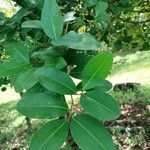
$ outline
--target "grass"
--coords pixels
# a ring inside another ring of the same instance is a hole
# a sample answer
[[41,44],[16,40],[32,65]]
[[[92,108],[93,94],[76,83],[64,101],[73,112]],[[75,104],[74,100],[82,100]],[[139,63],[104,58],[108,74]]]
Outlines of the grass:
[[110,91],[110,94],[117,99],[120,103],[121,104],[123,104],[128,103],[126,104],[136,103],[146,105],[150,104],[150,86],[143,86],[138,89],[133,91],[129,89],[127,92],[121,91]]
[[130,54],[122,56],[121,55],[117,56],[117,54],[114,58],[114,62],[113,69],[111,73],[111,74],[108,79],[114,84],[118,83],[135,82],[143,84],[141,85],[146,85],[150,84],[150,51],[145,51],[141,52],[137,52],[133,54]]

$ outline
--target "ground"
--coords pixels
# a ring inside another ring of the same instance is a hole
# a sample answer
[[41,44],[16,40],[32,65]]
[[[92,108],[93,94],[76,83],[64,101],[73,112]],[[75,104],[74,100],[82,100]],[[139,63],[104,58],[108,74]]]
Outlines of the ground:
[[[110,95],[111,94],[120,102],[121,108],[121,116],[117,120],[110,122],[105,122],[105,124],[109,129],[113,136],[113,138],[119,150],[148,150],[150,147],[149,142],[150,144],[150,117],[149,119],[150,113],[150,74],[150,62],[149,60],[150,56],[150,52],[146,52],[138,52],[134,54],[130,54],[125,56],[116,56],[114,60],[114,67],[111,74],[108,79],[114,84],[119,83],[132,82],[141,83],[141,88],[140,86],[138,90],[134,91],[129,90],[125,92],[121,91],[110,91]],[[0,150],[26,150],[29,142],[32,135],[46,120],[43,121],[39,120],[32,120],[32,130],[30,134],[27,128],[26,122],[25,117],[20,114],[15,110],[15,106],[19,98],[18,94],[14,93],[14,90],[9,87],[6,92],[0,92]]]

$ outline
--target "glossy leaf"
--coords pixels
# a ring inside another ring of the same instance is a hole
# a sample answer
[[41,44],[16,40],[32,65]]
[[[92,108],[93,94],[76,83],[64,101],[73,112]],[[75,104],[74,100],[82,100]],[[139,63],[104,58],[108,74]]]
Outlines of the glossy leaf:
[[23,63],[13,62],[4,62],[6,63],[1,63],[0,66],[0,77],[2,77],[16,75],[23,70],[29,66],[29,64],[22,62]]
[[17,110],[24,115],[30,118],[56,118],[63,115],[68,112],[68,107],[63,96],[51,93],[36,93],[38,94],[28,95],[24,97],[18,102],[17,106]]
[[68,134],[68,125],[67,121],[63,120],[55,120],[51,121],[41,127],[34,135],[31,141],[29,148],[29,150],[59,150],[61,146],[66,139]]
[[24,46],[24,44],[20,42],[16,41],[12,41],[14,42],[8,42],[4,44],[4,47],[7,52],[11,55],[11,59],[12,58],[16,61],[20,63],[21,62],[27,62],[28,64],[29,60],[29,52],[26,46]]
[[96,2],[97,4],[98,0],[84,0],[85,5],[88,7],[90,7],[96,5]]
[[119,104],[113,97],[106,93],[96,91],[92,90],[94,91],[88,92],[81,97],[81,102],[80,100],[81,105],[88,114],[96,118],[96,119],[103,120],[111,120],[115,119],[120,115],[120,111]]
[[49,67],[50,68],[43,68],[45,67],[41,68],[37,70],[38,78],[39,83],[49,90],[56,93],[63,94],[72,94],[76,93],[76,88],[74,83],[71,78],[70,78],[68,74],[65,73],[54,69]]
[[56,4],[56,0],[45,0],[44,5],[42,12],[41,19],[41,24],[44,31],[47,36],[52,39],[56,39],[60,37],[62,33],[63,29],[63,18],[59,7],[57,3]]
[[103,79],[107,77],[110,72],[111,68],[112,68],[113,58],[113,57],[111,52],[104,52],[102,53],[101,53],[89,61],[85,67],[83,71],[82,76],[83,81],[82,82],[83,87],[84,91],[86,89],[90,89],[92,86],[92,88],[98,86],[98,85],[101,81]]
[[66,46],[68,48],[80,50],[94,50],[99,48],[100,46],[99,42],[96,40],[95,39],[91,34],[87,33],[83,33],[79,34],[73,31],[70,31],[70,32],[63,36],[63,37],[56,40],[53,40],[51,43],[56,46]]
[[100,122],[93,118],[87,115],[83,114],[82,115],[78,115],[72,118],[71,125],[71,131],[73,138],[80,148],[84,150],[115,150],[115,146],[109,133],[103,126]]
[[24,28],[34,28],[41,29],[42,28],[41,23],[39,20],[28,20],[30,21],[26,21],[21,24],[21,27]]
[[18,77],[16,80],[14,85],[17,92],[20,92],[24,90],[24,89],[27,90],[31,88],[33,86],[38,82],[37,78],[36,73],[37,68],[31,68],[29,69]]

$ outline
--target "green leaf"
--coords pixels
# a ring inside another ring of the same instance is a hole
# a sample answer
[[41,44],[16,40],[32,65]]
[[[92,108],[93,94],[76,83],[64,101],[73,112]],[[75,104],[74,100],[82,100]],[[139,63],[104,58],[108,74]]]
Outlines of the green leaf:
[[21,8],[18,12],[17,10],[17,13],[11,18],[12,20],[18,22],[16,23],[20,23],[24,17],[30,14],[30,11],[29,10],[25,8]]
[[65,14],[63,18],[64,22],[74,21],[76,18],[74,15],[75,15],[75,12],[73,11],[71,12],[69,12]]
[[28,70],[19,76],[16,80],[14,85],[17,92],[20,92],[24,90],[24,89],[27,90],[31,88],[33,86],[38,82],[37,78],[36,73],[37,68],[29,68],[29,70]]
[[44,92],[45,88],[41,85],[38,83],[36,84],[24,93],[24,96],[32,95],[37,93],[41,93]]
[[60,70],[67,66],[67,64],[63,57],[52,57],[47,56],[43,57],[43,58],[45,62],[45,66],[44,64],[45,67],[50,67],[54,68],[58,70]]
[[85,110],[88,114],[96,118],[96,119],[103,120],[112,120],[117,118],[120,114],[120,109],[119,104],[113,97],[106,93],[96,91],[92,91],[90,92],[85,93],[87,94],[82,95],[81,100],[81,105]]
[[63,120],[54,120],[52,121],[51,121],[41,127],[34,135],[31,141],[29,148],[29,150],[56,150],[60,149],[61,146],[66,139],[68,134],[68,125],[67,121]]
[[112,88],[112,84],[108,81],[104,79],[100,78],[96,78],[91,82],[89,83],[87,87],[84,88],[84,90],[87,90],[95,88],[102,89],[106,89],[104,90],[108,91]]
[[20,63],[16,62],[4,62],[6,63],[1,63],[0,66],[0,77],[2,77],[16,75],[29,66],[30,65],[24,62]]
[[35,5],[39,8],[41,9],[43,7],[44,1],[45,0],[30,0],[31,3]]
[[68,48],[80,50],[94,50],[99,48],[100,47],[100,43],[96,40],[95,39],[91,34],[87,33],[81,33],[79,34],[73,31],[71,31],[62,37],[56,40],[53,40],[51,43],[56,46],[66,46]]
[[108,2],[104,2],[100,1],[96,4],[95,11],[96,17],[100,15],[98,14],[105,12],[107,10],[108,6]]
[[102,80],[102,82],[100,82],[100,84],[96,87],[91,90],[94,90],[100,92],[106,92],[111,90],[113,86],[112,85],[110,82],[106,80]]
[[49,90],[56,93],[63,94],[72,94],[76,93],[76,88],[74,83],[71,78],[70,78],[68,74],[65,73],[54,69],[49,67],[50,68],[43,68],[45,67],[41,68],[37,70],[38,78],[39,83]]
[[84,0],[85,5],[88,7],[90,7],[96,5],[96,2],[97,4],[98,0]]
[[7,52],[11,55],[11,59],[12,58],[16,61],[20,63],[21,62],[25,62],[29,63],[29,52],[26,46],[24,46],[24,44],[20,42],[16,41],[12,41],[14,42],[8,42],[4,44],[4,47]]
[[44,31],[48,37],[52,39],[56,39],[60,37],[62,33],[63,29],[63,18],[59,7],[57,3],[56,4],[56,0],[45,0],[44,5],[42,12],[41,19],[41,24]]
[[44,56],[48,56],[53,57],[60,56],[62,54],[61,50],[57,47],[50,47],[45,49],[44,49],[40,51],[35,52],[30,56],[32,57],[36,57],[40,58]]
[[17,111],[18,111],[24,115],[30,118],[56,118],[63,115],[68,112],[68,107],[63,96],[51,93],[36,93],[38,94],[28,95],[26,96],[21,99],[17,104]]
[[[92,85],[95,85],[93,88],[91,84],[91,88],[90,86],[89,89],[84,89],[87,90],[94,90],[95,92],[95,90],[99,92],[106,92],[112,89],[112,84],[108,81],[104,79],[98,79],[100,80]],[[82,82],[79,82],[81,83],[77,85],[77,88],[81,90],[82,90]]]
[[110,52],[105,52],[101,53],[89,61],[85,67],[83,71],[82,76],[83,81],[82,82],[83,87],[84,91],[86,89],[90,89],[92,86],[92,88],[96,86],[100,83],[102,79],[106,78],[108,74],[109,74],[112,67],[113,59],[112,53]]
[[[86,54],[81,53],[77,53],[72,55],[74,57],[72,58],[71,59],[72,63],[71,61],[71,66],[72,64],[76,66],[76,67],[73,68],[69,73],[72,77],[80,79],[82,78],[82,72],[84,68],[87,63],[93,56],[93,54],[86,55],[87,53],[86,51]],[[69,55],[70,57],[70,54]]]
[[78,115],[72,118],[71,125],[71,131],[73,138],[80,148],[84,150],[115,150],[115,146],[109,133],[103,126],[100,122],[93,118],[87,115],[83,114],[82,115]]
[[41,29],[42,28],[41,23],[39,20],[28,20],[30,21],[26,21],[21,24],[21,27],[24,28],[34,28]]

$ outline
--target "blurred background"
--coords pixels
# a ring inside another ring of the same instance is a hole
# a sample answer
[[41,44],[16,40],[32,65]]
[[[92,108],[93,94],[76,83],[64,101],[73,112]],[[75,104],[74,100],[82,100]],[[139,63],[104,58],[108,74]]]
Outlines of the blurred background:
[[[122,115],[116,120],[112,122],[107,122],[105,123],[108,127],[113,135],[113,138],[119,150],[150,150],[150,50],[150,4],[149,0],[139,0],[113,1],[109,1],[115,4],[110,6],[111,11],[116,14],[117,18],[112,16],[112,20],[108,24],[105,31],[101,30],[96,30],[96,36],[102,41],[103,49],[109,49],[113,51],[114,55],[114,63],[112,71],[108,78],[108,80],[112,82],[114,87],[110,92],[120,103],[122,112]],[[30,137],[44,121],[35,120],[31,120],[31,125],[27,124],[25,117],[18,113],[15,109],[16,102],[20,99],[20,95],[16,93],[7,80],[4,85],[4,79],[0,79],[0,149],[5,150],[26,150]],[[21,9],[21,4],[18,6],[19,1],[15,0],[0,0],[0,43],[2,40],[4,27],[3,29],[4,21],[9,20],[8,25],[12,23],[9,19],[16,14],[17,11]],[[82,0],[74,0],[74,6],[68,6],[77,11],[80,15],[82,7],[78,4],[82,4]],[[92,22],[89,26],[81,25],[78,21],[78,31],[86,30],[92,33]],[[31,126],[32,130],[30,132],[28,127]],[[10,35],[13,34],[11,29]],[[114,7],[119,6],[121,7]]]

